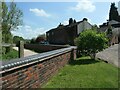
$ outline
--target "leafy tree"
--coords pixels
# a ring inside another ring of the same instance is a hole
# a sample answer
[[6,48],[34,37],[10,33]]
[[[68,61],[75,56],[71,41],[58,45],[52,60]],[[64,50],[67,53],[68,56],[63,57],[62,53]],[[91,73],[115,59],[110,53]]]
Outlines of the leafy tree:
[[[8,5],[4,2],[2,2],[2,19],[1,23],[2,29],[2,41],[5,43],[12,43],[12,36],[11,31],[14,30],[18,29],[18,26],[21,25],[22,25],[22,18],[23,14],[21,10],[18,8],[17,7],[15,3],[13,2],[12,2]],[[6,51],[6,52],[7,53],[9,50]]]
[[14,36],[13,39],[13,43],[15,43],[17,45],[20,43],[18,42],[22,40],[23,41],[25,40],[23,38],[18,36]]
[[95,23],[92,27],[92,30],[98,31],[98,27]]
[[35,41],[37,43],[41,43],[45,41],[46,39],[46,35],[44,34],[42,34],[38,36]]
[[96,53],[102,50],[107,47],[107,40],[108,42],[107,38],[106,38],[104,33],[98,33],[94,30],[87,30],[83,32],[79,35],[79,37],[75,39],[75,44],[77,45],[78,49],[79,50],[81,55],[90,55],[91,56],[92,54],[94,60],[95,58],[95,53]]
[[37,42],[35,40],[37,39],[33,38],[30,40],[31,45],[32,44],[35,44]]
[[109,41],[108,43],[110,47],[111,44],[110,44],[112,37],[113,33],[112,32],[112,28],[110,24],[109,23],[108,28],[106,34]]
[[111,3],[111,5],[109,15],[109,20],[113,20],[120,21],[120,17],[116,6],[115,7],[115,3]]

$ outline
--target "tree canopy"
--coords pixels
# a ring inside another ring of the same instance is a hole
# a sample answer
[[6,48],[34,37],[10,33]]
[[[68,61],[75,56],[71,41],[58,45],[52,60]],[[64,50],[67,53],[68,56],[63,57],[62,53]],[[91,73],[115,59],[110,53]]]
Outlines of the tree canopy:
[[105,35],[106,34],[101,33],[97,33],[97,31],[93,30],[87,30],[83,32],[79,35],[79,37],[75,39],[75,44],[77,45],[78,49],[79,50],[81,55],[88,55],[96,53],[102,50],[107,47],[107,41],[108,41]]
[[13,44],[14,42],[17,46],[19,42],[20,41],[22,41],[20,40],[24,41],[23,37],[15,36],[13,38]]
[[14,30],[16,30],[18,26],[22,25],[22,18],[23,14],[21,10],[18,8],[17,9],[17,5],[13,2],[12,2],[8,5],[4,2],[2,2],[2,23],[1,21],[2,28],[3,42],[8,43],[9,43],[10,40],[7,39],[10,39],[12,36],[11,31]]
[[[2,5],[1,7],[2,15],[1,25],[2,33],[2,42],[7,43],[12,43],[13,41],[13,35],[11,33],[12,30],[14,30],[18,29],[18,26],[22,25],[22,20],[23,14],[21,10],[17,7],[16,3],[13,2],[6,4],[7,3],[3,1],[2,3],[1,1]],[[10,52],[11,48],[12,47],[7,47],[5,51],[5,53],[6,53]]]
[[120,22],[120,16],[117,9],[118,9],[115,5],[115,3],[111,3],[111,5],[109,15],[109,20],[115,20]]

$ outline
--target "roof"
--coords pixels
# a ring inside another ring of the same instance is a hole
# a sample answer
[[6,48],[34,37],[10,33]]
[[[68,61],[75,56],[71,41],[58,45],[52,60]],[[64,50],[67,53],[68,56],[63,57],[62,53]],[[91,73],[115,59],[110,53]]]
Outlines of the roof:
[[101,32],[107,32],[105,31],[109,28],[106,26],[102,27],[101,27],[97,30]]
[[112,20],[108,22],[110,23],[108,24],[112,24],[110,25],[115,24],[119,24],[120,22],[113,20]]
[[[69,25],[70,24],[66,25],[59,26],[56,28],[54,28],[46,32],[47,33],[53,31],[57,29],[60,29],[72,27],[77,25],[83,22],[83,20],[75,23],[73,23]],[[89,22],[87,23],[91,25]]]
[[112,27],[118,28],[116,27],[120,27],[120,22],[114,20],[110,20],[112,21],[109,21],[105,23],[104,23],[101,25],[99,25],[101,29],[102,28],[107,27],[109,23]]

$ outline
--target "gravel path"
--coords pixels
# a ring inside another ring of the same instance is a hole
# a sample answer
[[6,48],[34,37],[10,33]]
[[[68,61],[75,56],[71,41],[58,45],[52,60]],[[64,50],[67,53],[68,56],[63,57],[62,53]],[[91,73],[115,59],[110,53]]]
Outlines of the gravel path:
[[[37,53],[27,49],[24,49],[24,57],[34,55],[39,53]],[[14,47],[12,48],[18,51],[18,47]]]
[[120,67],[120,55],[117,54],[120,54],[120,44],[115,44],[115,45],[108,48],[96,54],[96,58],[98,58],[102,60],[107,61],[109,63],[116,65],[118,67]]

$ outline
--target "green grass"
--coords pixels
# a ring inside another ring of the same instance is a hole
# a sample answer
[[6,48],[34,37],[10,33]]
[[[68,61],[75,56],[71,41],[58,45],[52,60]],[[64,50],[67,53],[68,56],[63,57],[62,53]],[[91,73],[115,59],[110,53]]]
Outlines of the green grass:
[[90,59],[90,57],[81,57],[83,58],[78,58],[77,60],[72,62],[68,65],[67,65],[59,71],[59,73],[54,76],[45,86],[44,84],[42,88],[118,88],[118,68],[113,66],[113,65],[106,63],[102,61],[94,60]]
[[2,55],[2,60],[9,60],[13,59],[18,58],[18,51],[17,51],[13,49],[10,51],[10,52],[4,55]]

